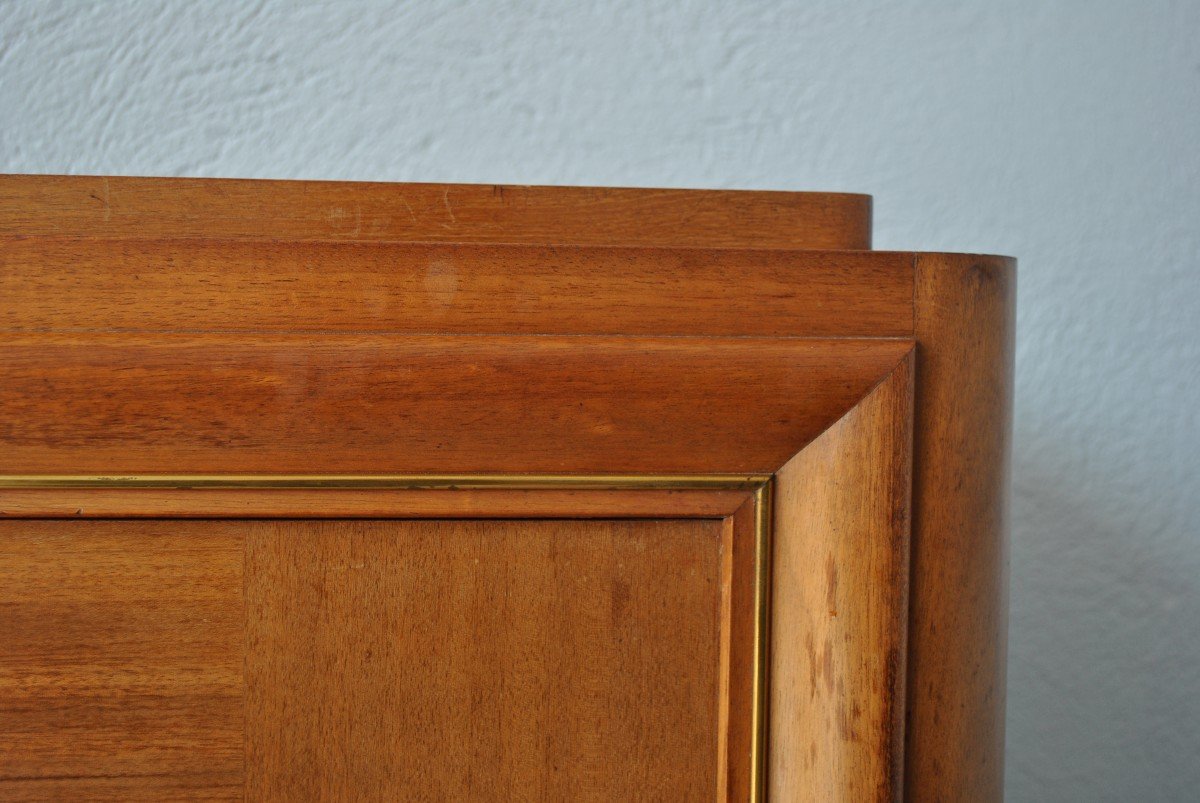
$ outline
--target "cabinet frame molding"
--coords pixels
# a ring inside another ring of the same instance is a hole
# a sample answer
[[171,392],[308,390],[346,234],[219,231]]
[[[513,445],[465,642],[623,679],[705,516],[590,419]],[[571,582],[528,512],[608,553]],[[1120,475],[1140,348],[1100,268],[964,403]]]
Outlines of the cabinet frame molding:
[[[1016,261],[989,255],[870,251],[870,198],[827,194],[0,175],[0,374],[0,529],[50,523],[190,519],[702,519],[722,521],[724,589],[718,695],[719,800],[1002,800],[1010,462]],[[77,791],[110,776],[72,773],[55,759],[11,781]]]
[[[209,489],[213,490],[276,491],[300,490],[447,491],[475,490],[518,491],[585,490],[590,491],[746,491],[750,499],[727,513],[724,520],[732,522],[741,508],[749,507],[752,524],[753,600],[751,622],[749,754],[747,760],[749,803],[764,803],[767,797],[769,673],[770,665],[770,597],[772,573],[773,488],[776,480],[774,474],[697,474],[693,475],[617,474],[593,475],[563,474],[505,474],[259,475],[184,474],[108,476],[84,475],[0,475],[0,491],[66,491],[111,490],[124,491]],[[728,749],[720,750],[722,793],[728,782]],[[357,517],[384,518],[408,518],[398,500],[391,513]],[[725,711],[721,731],[728,735],[728,693],[718,702]],[[696,514],[676,513],[668,518],[709,517],[703,510]],[[81,507],[73,518],[90,518]],[[246,513],[230,512],[227,517],[247,518]],[[8,517],[8,511],[0,511],[0,517]]]

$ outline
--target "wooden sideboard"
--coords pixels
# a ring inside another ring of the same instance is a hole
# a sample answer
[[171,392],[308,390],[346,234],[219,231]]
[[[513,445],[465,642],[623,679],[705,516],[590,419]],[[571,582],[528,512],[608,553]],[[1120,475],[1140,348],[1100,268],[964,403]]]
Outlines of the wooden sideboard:
[[870,251],[870,198],[842,194],[9,176],[0,191],[0,800],[458,800],[1000,801],[1002,783],[1008,454],[1015,267],[1006,257]]

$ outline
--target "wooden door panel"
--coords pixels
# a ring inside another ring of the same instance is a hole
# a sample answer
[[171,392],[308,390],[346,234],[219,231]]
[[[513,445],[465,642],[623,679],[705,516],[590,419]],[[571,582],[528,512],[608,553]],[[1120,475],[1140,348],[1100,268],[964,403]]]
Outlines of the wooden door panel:
[[231,797],[240,794],[243,763],[242,639],[243,635],[243,525],[236,522],[132,521],[0,521],[0,552],[4,557],[3,581],[0,585],[0,799],[87,799],[97,783],[121,797],[139,788],[149,800],[157,789],[165,799],[173,786]]
[[568,800],[713,799],[716,789],[722,528],[720,521],[560,521],[390,521],[268,522],[252,526],[247,541],[247,791],[252,799]]
[[[745,795],[751,746],[746,698],[752,691],[754,545],[730,517],[669,519],[405,520],[74,519],[0,521],[5,578],[0,601],[0,799],[250,799],[509,800],[721,799]],[[488,510],[505,505],[495,493],[474,505]]]

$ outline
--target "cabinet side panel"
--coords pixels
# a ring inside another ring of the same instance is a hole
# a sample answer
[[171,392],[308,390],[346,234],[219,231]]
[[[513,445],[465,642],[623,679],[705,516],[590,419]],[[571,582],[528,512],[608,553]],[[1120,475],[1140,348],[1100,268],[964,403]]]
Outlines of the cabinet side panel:
[[778,472],[776,483],[772,616],[769,785],[772,800],[837,801],[892,801],[901,799],[903,759],[904,648],[906,636],[912,422],[912,361],[910,353],[877,388]]
[[910,627],[906,785],[910,800],[1002,800],[1007,620],[1007,518],[1012,387],[1015,280],[1015,262],[1004,258],[961,255],[922,255],[917,257],[916,313],[918,346],[913,515],[912,593]]
[[0,521],[0,764],[0,800],[240,800],[243,765],[242,653],[242,539],[238,523],[145,521]]
[[247,542],[247,796],[255,800],[359,799],[398,800],[706,800],[717,795],[722,525],[719,520],[633,521],[264,521],[254,525]]

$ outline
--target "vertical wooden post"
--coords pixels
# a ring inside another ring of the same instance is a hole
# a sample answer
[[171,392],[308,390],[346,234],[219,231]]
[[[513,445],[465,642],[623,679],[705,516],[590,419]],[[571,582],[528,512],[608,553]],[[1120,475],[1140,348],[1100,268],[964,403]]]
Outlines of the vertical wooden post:
[[1002,800],[1007,619],[1008,496],[1015,286],[1015,262],[1009,259],[968,255],[915,255],[915,320],[918,345],[916,381],[912,548],[906,750],[906,798],[912,801],[998,801]]

